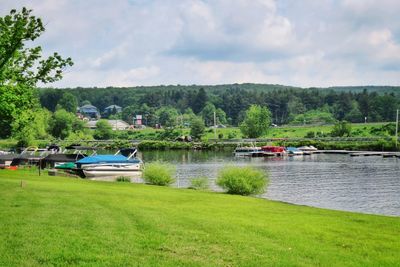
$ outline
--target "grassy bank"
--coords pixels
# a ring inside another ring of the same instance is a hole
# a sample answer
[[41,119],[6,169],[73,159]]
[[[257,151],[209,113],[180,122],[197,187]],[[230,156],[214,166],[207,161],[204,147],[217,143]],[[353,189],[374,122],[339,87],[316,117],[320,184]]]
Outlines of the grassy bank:
[[[273,138],[282,138],[295,140],[300,146],[309,143],[315,145],[319,148],[324,149],[343,149],[364,150],[394,150],[394,143],[387,140],[393,138],[393,134],[389,134],[386,127],[387,123],[369,123],[367,124],[352,124],[351,137],[360,138],[371,138],[380,140],[369,141],[357,143],[353,141],[337,140],[333,141],[335,142],[323,140],[330,137],[329,133],[332,131],[333,125],[313,126],[291,126],[273,127],[260,139]],[[225,148],[232,149],[237,145],[217,144],[212,140],[217,136],[218,140],[224,140],[239,139],[243,138],[239,128],[233,127],[231,128],[218,128],[215,136],[214,129],[207,129],[202,138],[201,141],[192,143],[178,142],[173,142],[178,136],[189,135],[191,129],[176,129],[172,131],[166,131],[162,129],[155,129],[149,128],[131,131],[124,131],[118,132],[114,139],[106,144],[102,143],[98,145],[107,149],[114,149],[131,145],[131,140],[140,141],[139,149],[144,150],[189,149],[206,149],[217,150]],[[93,143],[89,143],[74,141],[38,140],[34,143],[42,148],[51,143],[56,143],[60,145],[68,145],[74,143],[93,145]],[[16,140],[6,139],[8,140],[0,140],[0,149],[14,148],[17,144]],[[308,139],[299,144],[297,139],[303,139]]]
[[[328,136],[333,129],[333,125],[306,125],[302,126],[286,126],[274,127],[270,128],[268,132],[260,138],[302,138],[306,137],[308,133],[313,132],[313,133]],[[368,124],[360,123],[352,123],[351,126],[351,137],[378,137],[387,136],[387,133],[386,133],[380,129],[389,123],[366,123]],[[217,135],[222,134],[223,138],[243,138],[239,128],[235,127],[229,128],[221,128],[217,129]],[[214,130],[210,128],[203,137],[203,140],[207,140],[215,138]]]
[[[248,197],[232,196],[223,194],[134,184],[97,182],[68,178],[41,176],[32,173],[20,171],[15,172],[2,170],[0,176],[0,266],[68,265],[147,266],[358,266],[398,266],[400,261],[400,241],[397,236],[400,231],[400,218],[387,217],[326,210],[287,204]],[[20,186],[21,179],[27,182],[25,187]]]

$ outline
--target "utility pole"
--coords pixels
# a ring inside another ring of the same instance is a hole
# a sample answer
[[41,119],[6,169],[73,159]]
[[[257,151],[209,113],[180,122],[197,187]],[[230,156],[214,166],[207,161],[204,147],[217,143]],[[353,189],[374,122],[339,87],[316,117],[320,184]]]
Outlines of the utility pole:
[[216,130],[217,126],[216,125],[216,113],[214,110],[214,138],[217,139],[217,135]]
[[395,134],[396,138],[395,142],[396,148],[397,150],[398,144],[398,133],[399,117],[399,109],[397,109],[396,116],[396,130]]

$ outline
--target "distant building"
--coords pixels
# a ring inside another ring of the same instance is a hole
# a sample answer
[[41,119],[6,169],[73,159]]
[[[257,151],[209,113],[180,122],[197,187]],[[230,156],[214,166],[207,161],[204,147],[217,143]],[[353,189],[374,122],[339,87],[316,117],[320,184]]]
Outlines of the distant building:
[[112,127],[113,130],[125,130],[129,128],[130,126],[129,124],[122,120],[108,120],[108,122]]
[[[107,121],[112,128],[112,130],[125,130],[129,128],[130,126],[129,124],[122,120],[107,120]],[[96,129],[96,126],[97,120],[95,121],[88,121],[85,126],[91,129]]]
[[79,108],[79,113],[84,116],[87,117],[96,119],[100,118],[100,114],[95,106],[87,104]]
[[109,115],[118,113],[122,112],[122,107],[121,107],[117,105],[111,105],[107,107],[104,110],[104,114],[108,116]]

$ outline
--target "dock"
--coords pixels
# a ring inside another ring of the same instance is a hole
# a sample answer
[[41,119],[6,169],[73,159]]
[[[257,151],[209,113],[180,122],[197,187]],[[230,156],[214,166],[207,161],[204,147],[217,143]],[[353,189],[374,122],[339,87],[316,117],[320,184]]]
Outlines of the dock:
[[394,158],[392,157],[400,158],[400,152],[377,151],[359,151],[341,150],[319,150],[312,153],[319,154],[347,154],[351,156],[351,157],[368,156],[380,156],[386,158]]
[[[315,154],[329,154],[348,155],[351,157],[358,157],[379,156],[385,158],[400,158],[400,152],[377,151],[361,151],[341,150],[319,150],[315,151],[303,151],[303,156],[307,156]],[[254,152],[250,154],[244,156],[251,157],[275,157],[290,156],[284,153],[276,153],[270,152],[260,151],[258,152]]]
[[343,150],[318,150],[313,152],[315,154],[349,154],[355,151]]
[[360,152],[350,153],[351,158],[352,157],[361,156],[381,156],[385,158],[392,157],[399,157],[400,159],[400,153],[396,152],[380,152],[373,151],[369,152]]

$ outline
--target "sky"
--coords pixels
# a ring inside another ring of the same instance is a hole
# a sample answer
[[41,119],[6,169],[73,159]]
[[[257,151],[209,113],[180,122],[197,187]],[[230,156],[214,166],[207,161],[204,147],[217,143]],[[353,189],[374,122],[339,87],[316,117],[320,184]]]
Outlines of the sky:
[[347,86],[352,85],[400,85],[400,20],[397,15],[400,8],[400,0],[162,0],[0,0],[0,15],[4,16],[13,8],[19,9],[25,6],[33,10],[33,14],[42,18],[46,28],[45,33],[34,44],[42,46],[45,56],[57,52],[66,57],[72,57],[75,65],[66,70],[63,80],[53,83],[52,87],[86,87],[168,85],[251,83],[262,83],[309,87]]

